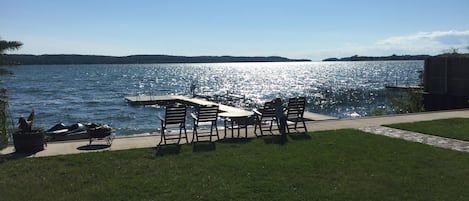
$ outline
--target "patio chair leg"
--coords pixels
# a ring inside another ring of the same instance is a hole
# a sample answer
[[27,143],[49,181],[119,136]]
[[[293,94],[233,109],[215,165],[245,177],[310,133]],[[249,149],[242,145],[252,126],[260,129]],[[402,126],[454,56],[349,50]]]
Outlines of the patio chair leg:
[[191,143],[193,143],[195,139],[196,140],[198,141],[198,139],[197,135],[198,137],[197,132],[197,125],[195,121],[194,120],[193,131],[193,135]]
[[269,128],[270,132],[272,132],[273,122],[272,120],[270,123],[270,127]]
[[216,132],[217,140],[219,140],[219,136],[218,129],[216,122],[215,123],[215,128]]
[[163,130],[160,137],[160,142],[156,145],[158,146],[162,144],[163,140],[164,132],[164,128],[162,128]]
[[257,132],[255,131],[257,131],[257,127],[258,123],[256,121],[255,126],[254,134],[257,136]]
[[195,134],[196,130],[194,128],[193,131],[192,135],[193,134],[192,136],[191,143],[193,143],[195,138]]
[[304,120],[303,119],[304,130],[305,128],[305,133],[309,132],[307,130],[307,129],[306,125]]
[[182,135],[182,128],[180,127],[179,133],[179,137],[177,143],[178,144],[180,144],[181,139]]
[[185,126],[183,129],[184,129],[184,134],[186,141],[186,143],[189,143],[187,135],[187,132]]
[[210,133],[209,138],[210,142],[212,142],[213,128],[213,121],[210,128]]

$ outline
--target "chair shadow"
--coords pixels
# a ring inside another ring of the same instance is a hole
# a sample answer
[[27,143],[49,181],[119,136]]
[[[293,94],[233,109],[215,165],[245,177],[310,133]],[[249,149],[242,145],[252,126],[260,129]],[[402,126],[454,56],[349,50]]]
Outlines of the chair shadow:
[[311,140],[312,138],[311,136],[304,132],[296,132],[298,133],[294,133],[288,134],[292,140]]
[[242,144],[251,142],[252,139],[250,138],[226,138],[222,139],[216,142],[222,143],[233,144]]
[[77,149],[82,151],[86,151],[99,150],[106,149],[110,147],[111,147],[111,145],[101,144],[94,144],[90,145],[86,145],[78,147]]
[[282,136],[280,135],[275,135],[271,136],[264,136],[260,137],[263,138],[265,144],[276,144],[283,145],[287,143],[288,141],[288,139],[286,138],[282,138]]
[[206,141],[202,141],[200,142],[193,142],[193,152],[202,152],[215,151],[216,149],[216,143],[214,142]]
[[171,144],[169,145],[161,145],[156,147],[156,155],[160,156],[169,155],[176,155],[180,153],[181,151],[181,145],[179,144]]

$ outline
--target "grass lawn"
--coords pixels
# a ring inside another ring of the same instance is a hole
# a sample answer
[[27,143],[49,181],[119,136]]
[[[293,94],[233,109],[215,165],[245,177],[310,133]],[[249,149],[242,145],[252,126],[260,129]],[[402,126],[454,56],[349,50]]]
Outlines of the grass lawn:
[[[38,158],[7,159],[0,163],[0,200],[453,200],[467,200],[469,193],[469,154],[437,148],[425,145],[346,129],[334,131],[315,132],[305,136],[290,138],[286,144],[277,144],[274,137],[266,137],[238,143],[220,142],[210,146],[197,146],[197,152],[193,152],[191,145],[182,145],[178,154],[156,155],[155,149],[141,149]],[[164,151],[169,153],[173,147],[165,147]]]
[[444,119],[440,120],[426,121],[411,123],[405,123],[386,125],[386,126],[399,129],[406,130],[428,134],[433,135],[450,138],[462,140],[469,141],[469,118],[453,118],[449,119]]

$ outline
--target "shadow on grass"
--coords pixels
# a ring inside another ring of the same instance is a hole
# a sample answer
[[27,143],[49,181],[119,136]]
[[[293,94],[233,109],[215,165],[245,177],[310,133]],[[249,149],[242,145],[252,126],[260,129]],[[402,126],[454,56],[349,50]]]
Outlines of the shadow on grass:
[[265,136],[261,137],[267,145],[268,144],[276,144],[283,145],[287,143],[289,141],[285,138],[284,138],[280,135],[275,135],[271,136]]
[[311,140],[312,138],[311,136],[304,132],[299,132],[297,133],[293,133],[289,134],[290,138],[293,140]]
[[216,144],[215,142],[211,142],[207,141],[208,142],[193,142],[193,152],[202,152],[215,151],[216,149]]
[[223,139],[222,139],[218,141],[219,143],[236,144],[242,144],[251,142],[252,139],[248,138],[225,138]]
[[156,155],[160,156],[169,155],[176,155],[180,153],[181,151],[181,145],[179,144],[174,144],[170,145],[161,145],[157,147],[156,148]]
[[106,149],[110,147],[110,145],[99,144],[95,144],[93,145],[86,145],[78,147],[77,149],[82,151],[86,151],[99,150]]
[[5,162],[9,160],[12,160],[26,158],[33,155],[37,153],[38,152],[26,153],[13,152],[13,153],[6,154],[4,155],[0,155],[0,164]]

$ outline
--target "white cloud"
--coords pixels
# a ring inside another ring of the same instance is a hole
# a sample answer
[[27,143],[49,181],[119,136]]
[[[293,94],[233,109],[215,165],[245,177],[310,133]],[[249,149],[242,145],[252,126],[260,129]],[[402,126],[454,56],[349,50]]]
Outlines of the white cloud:
[[464,51],[465,47],[469,46],[469,30],[463,31],[457,31],[452,30],[448,31],[421,32],[411,35],[390,37],[376,42],[374,45],[376,49],[391,51],[406,52],[410,54],[420,53],[423,54],[438,54],[443,52],[449,49],[456,48],[460,49],[460,51]]
[[390,37],[366,44],[362,43],[347,43],[335,48],[311,50],[310,58],[312,56],[313,60],[319,60],[330,57],[347,57],[355,55],[366,56],[388,56],[394,54],[400,55],[413,54],[424,54],[435,55],[444,53],[455,48],[459,50],[459,52],[464,53],[468,52],[469,40],[469,30],[461,31],[450,30],[450,31],[421,32],[408,35]]

